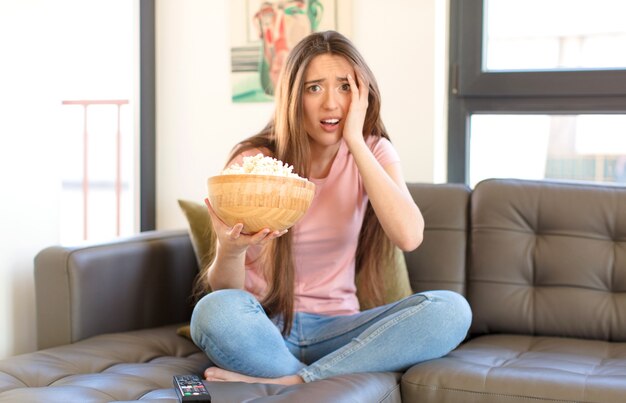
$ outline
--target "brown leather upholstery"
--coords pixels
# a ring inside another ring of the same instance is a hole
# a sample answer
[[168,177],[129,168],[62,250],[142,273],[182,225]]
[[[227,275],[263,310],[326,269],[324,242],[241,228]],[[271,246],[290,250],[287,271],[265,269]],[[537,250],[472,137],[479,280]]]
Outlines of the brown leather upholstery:
[[508,180],[491,180],[480,183],[473,192],[471,203],[471,254],[468,297],[474,312],[473,333],[506,333],[546,335],[617,341],[626,341],[626,187],[600,186]]
[[[466,294],[474,313],[471,338],[446,357],[418,364],[404,374],[386,373],[354,374],[291,387],[257,384],[207,383],[215,402],[343,402],[464,402],[621,402],[626,400],[626,188],[541,181],[491,180],[480,183],[473,192],[463,185],[410,184],[410,190],[425,216],[425,239],[419,250],[405,254],[413,290],[450,289]],[[47,248],[35,260],[39,339],[40,347],[58,346],[0,361],[0,402],[89,402],[132,401],[177,402],[171,384],[172,374],[202,372],[207,359],[190,341],[174,334],[177,323],[188,321],[191,308],[190,288],[197,266],[186,231],[148,233],[111,243],[73,248]]]
[[346,375],[317,381],[307,384],[292,386],[284,386],[264,384],[243,384],[209,382],[214,402],[218,401],[222,402],[289,403],[356,402],[400,403],[401,399],[399,382],[401,374],[389,372],[383,373],[366,373]]
[[477,185],[471,196],[471,224],[467,295],[474,315],[471,331],[473,338],[446,357],[417,365],[405,373],[402,382],[403,401],[436,402],[626,402],[626,299],[626,187],[587,185],[558,182],[509,180],[488,180]]
[[[98,334],[146,328],[187,321],[191,314],[192,302],[189,298],[189,290],[197,272],[197,265],[189,237],[185,231],[150,232],[112,242],[74,247],[49,247],[35,257],[36,306],[38,327],[38,345],[39,349],[75,342]],[[115,318],[115,320],[103,320],[103,318]]]
[[[208,366],[206,356],[187,339],[176,335],[176,325],[128,332],[100,335],[71,344],[52,348],[0,361],[0,403],[25,403],[30,402],[53,403],[113,402],[134,401],[168,403],[179,402],[172,386],[172,374],[201,373]],[[225,403],[249,401],[318,403],[316,402],[348,401],[396,403],[400,402],[399,380],[401,373],[368,373],[349,375],[321,381],[299,387],[286,387],[274,385],[207,382],[207,388],[212,396],[212,401]]]
[[485,335],[469,341],[446,357],[421,364],[409,370],[403,377],[402,392],[404,401],[449,403],[458,402],[487,402],[491,403],[512,402],[598,402],[614,403],[626,401],[626,344],[566,338],[514,335]]
[[414,292],[438,289],[446,289],[465,294],[468,214],[468,209],[470,190],[467,186],[458,184],[409,184],[409,190],[424,216],[425,226],[423,243],[415,251],[405,254],[408,269],[412,288]]
[[99,335],[76,343],[50,348],[0,361],[0,403],[43,402],[99,402],[120,401],[152,398],[156,395],[169,396],[172,403],[178,401],[172,388],[172,373],[186,373],[201,372],[206,365],[207,359],[190,341],[175,334],[176,326],[162,327],[123,333]]

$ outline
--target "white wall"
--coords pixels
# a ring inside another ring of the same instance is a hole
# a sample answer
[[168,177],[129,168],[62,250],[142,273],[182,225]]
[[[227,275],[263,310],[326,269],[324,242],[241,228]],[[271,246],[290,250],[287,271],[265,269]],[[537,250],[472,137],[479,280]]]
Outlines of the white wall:
[[[230,99],[229,1],[179,0],[161,0],[157,4],[157,228],[184,228],[185,223],[176,202],[177,198],[188,198],[203,202],[206,178],[217,173],[222,167],[229,151],[236,142],[258,131],[269,120],[273,104],[233,104]],[[446,42],[448,0],[354,0],[352,4],[353,16],[351,38],[363,54],[378,80],[382,96],[382,113],[385,124],[402,159],[407,181],[445,182],[446,148]]]
[[[68,107],[61,104],[62,99],[109,99],[124,98],[120,89],[130,85],[118,71],[127,71],[127,65],[121,66],[111,54],[117,55],[124,50],[117,46],[113,51],[108,42],[128,34],[128,25],[117,24],[114,32],[101,33],[111,28],[111,15],[131,4],[126,0],[88,0],[0,0],[0,156],[0,353],[0,358],[36,349],[35,307],[33,259],[42,248],[60,243],[62,230],[72,226],[68,218],[62,216],[61,203],[62,178],[67,179],[68,161],[77,160],[76,141],[67,130]],[[82,135],[82,113],[76,109],[80,118],[77,134]],[[91,141],[91,145],[102,146],[103,142]],[[113,84],[107,77],[116,76]],[[132,15],[124,17],[132,22]],[[102,21],[102,27],[93,22]],[[90,173],[95,178],[96,169]],[[80,170],[75,176],[82,177]],[[101,131],[93,130],[92,135]]]
[[0,302],[0,358],[34,350],[36,341],[33,260],[36,253],[44,247],[57,243],[59,239],[59,202],[60,176],[57,169],[59,156],[54,134],[48,129],[54,126],[55,112],[61,105],[49,95],[51,87],[57,85],[53,60],[56,56],[49,33],[55,22],[55,10],[51,3],[44,0],[22,0],[17,7],[12,7],[15,3],[4,4],[0,2],[0,52],[3,61],[0,65],[0,155]]

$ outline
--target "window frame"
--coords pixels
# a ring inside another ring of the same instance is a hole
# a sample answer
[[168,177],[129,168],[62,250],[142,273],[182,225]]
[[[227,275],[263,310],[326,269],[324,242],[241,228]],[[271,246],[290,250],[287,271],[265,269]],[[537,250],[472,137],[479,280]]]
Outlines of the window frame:
[[486,0],[450,0],[450,37],[449,64],[450,78],[448,100],[448,182],[468,183],[470,116],[478,113],[501,114],[573,114],[594,113],[609,114],[626,112],[626,69],[606,69],[531,71],[482,71],[483,41],[483,12]]
[[155,62],[155,0],[140,0],[139,7],[140,66],[139,85],[140,110],[139,169],[139,228],[140,232],[152,230],[156,228],[156,108],[156,89],[155,81],[156,77]]

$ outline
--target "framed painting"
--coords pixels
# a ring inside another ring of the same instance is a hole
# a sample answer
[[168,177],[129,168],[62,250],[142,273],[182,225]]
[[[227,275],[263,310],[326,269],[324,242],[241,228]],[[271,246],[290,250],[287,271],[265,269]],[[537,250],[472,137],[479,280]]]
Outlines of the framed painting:
[[259,102],[273,102],[274,87],[287,54],[296,43],[312,32],[328,30],[336,30],[349,37],[350,33],[351,0],[302,0],[294,1],[231,0],[231,69],[232,101],[236,103]]

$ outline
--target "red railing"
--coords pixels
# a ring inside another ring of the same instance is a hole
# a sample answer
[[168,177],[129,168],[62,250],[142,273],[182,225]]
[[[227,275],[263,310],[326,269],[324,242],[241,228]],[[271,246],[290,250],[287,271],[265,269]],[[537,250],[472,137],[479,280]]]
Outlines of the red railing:
[[120,128],[121,107],[129,103],[129,100],[66,100],[61,102],[64,105],[78,105],[83,107],[83,170],[82,187],[83,209],[83,240],[88,238],[88,210],[89,178],[88,174],[89,158],[88,147],[89,143],[88,126],[88,107],[96,105],[113,105],[117,107],[117,121],[116,144],[115,167],[116,165],[115,180],[116,221],[116,235],[119,236],[121,227],[121,202],[122,182],[121,159],[121,126]]

